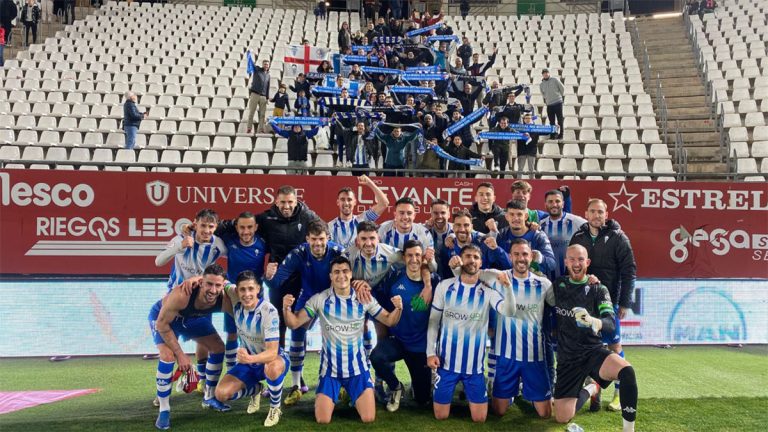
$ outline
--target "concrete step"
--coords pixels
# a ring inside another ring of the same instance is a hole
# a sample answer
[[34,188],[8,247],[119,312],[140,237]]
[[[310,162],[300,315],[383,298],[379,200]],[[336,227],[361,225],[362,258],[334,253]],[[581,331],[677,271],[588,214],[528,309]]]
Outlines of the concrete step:
[[658,52],[650,53],[649,51],[649,58],[652,64],[655,62],[674,61],[686,61],[688,60],[695,61],[692,51],[682,51],[678,53],[656,53]]
[[655,60],[651,59],[650,64],[651,68],[659,70],[680,69],[686,68],[696,71],[699,66],[693,58],[688,59],[684,59],[679,59]]
[[709,119],[711,111],[708,107],[694,107],[672,108],[668,107],[668,118],[671,120],[700,119]]
[[[666,96],[666,100],[668,109],[683,108],[697,108],[706,107],[705,96],[684,96],[672,97]],[[652,96],[652,100],[655,106],[656,105],[655,96]],[[659,108],[655,107],[657,109]]]
[[715,124],[714,120],[706,119],[688,119],[686,120],[676,120],[671,122],[671,127],[679,127],[682,132],[711,132],[715,131]]
[[711,132],[683,132],[682,135],[683,142],[686,147],[719,147],[720,137],[719,133],[713,131]]
[[700,87],[704,88],[698,75],[694,76],[686,77],[664,78],[661,78],[661,84],[664,89],[675,88],[675,87],[684,86],[690,88]]
[[[680,85],[676,86],[672,85],[668,86],[664,86],[662,89],[662,93],[667,99],[675,97],[704,96],[705,92],[704,88],[700,84],[697,86],[688,86]],[[655,86],[651,86],[651,88],[647,90],[651,97],[656,97],[656,90]]]
[[719,147],[686,147],[689,162],[699,162],[720,163],[720,159],[721,155]]
[[697,83],[701,83],[701,79],[699,76],[699,68],[695,64],[684,67],[680,67],[676,65],[666,65],[663,67],[657,64],[651,64],[651,77],[655,80],[657,75],[663,78],[681,78],[688,82],[692,82],[695,78]]
[[[723,163],[701,162],[691,162],[690,159],[687,168],[688,173],[729,173],[727,165]],[[718,179],[721,180],[725,180],[721,177],[713,177],[710,179],[714,180]],[[706,180],[701,177],[697,177],[696,180]]]

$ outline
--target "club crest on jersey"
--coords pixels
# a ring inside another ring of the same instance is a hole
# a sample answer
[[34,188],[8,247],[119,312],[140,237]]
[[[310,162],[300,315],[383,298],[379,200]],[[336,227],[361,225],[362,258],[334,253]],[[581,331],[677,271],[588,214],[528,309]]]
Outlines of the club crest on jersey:
[[302,229],[302,224],[300,223],[298,223],[297,226],[298,231],[301,231]]
[[156,206],[160,206],[164,204],[167,200],[170,194],[170,187],[168,183],[158,180],[146,183],[145,188],[146,195],[148,199],[152,204]]
[[590,287],[587,283],[587,285],[585,285],[584,291],[584,295],[587,295],[589,292]]

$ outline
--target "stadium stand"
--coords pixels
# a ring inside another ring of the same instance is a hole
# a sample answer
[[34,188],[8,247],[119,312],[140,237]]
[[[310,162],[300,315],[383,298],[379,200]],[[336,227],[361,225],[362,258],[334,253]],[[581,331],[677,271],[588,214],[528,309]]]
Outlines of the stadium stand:
[[[57,167],[99,169],[161,170],[156,163],[175,171],[260,172],[285,161],[285,140],[266,135],[247,136],[241,123],[248,97],[245,51],[250,48],[258,61],[272,60],[270,93],[275,93],[283,66],[284,46],[303,42],[338,49],[336,34],[340,21],[348,21],[353,29],[360,28],[359,16],[333,12],[325,22],[302,10],[214,7],[174,4],[109,3],[101,9],[9,61],[0,72],[0,134],[1,154],[16,160],[5,167]],[[500,59],[487,73],[488,82],[531,84],[532,102],[542,120],[546,121],[546,110],[538,86],[541,68],[549,67],[565,84],[565,134],[563,142],[547,141],[539,148],[538,171],[551,171],[543,178],[552,178],[559,171],[589,171],[589,179],[622,178],[675,180],[669,149],[661,141],[650,96],[644,89],[640,70],[622,14],[601,14],[508,17],[470,16],[466,21],[449,16],[444,19],[459,34],[466,34],[484,54],[497,47]],[[149,109],[149,118],[141,123],[135,158],[120,150],[124,139],[119,127],[124,93],[130,89],[140,95],[139,105]],[[310,149],[314,167],[331,168],[329,156],[319,145]],[[249,165],[226,166],[247,161]],[[59,147],[50,157],[50,147]]]
[[768,4],[761,2],[734,0],[724,2],[714,13],[703,15],[703,19],[695,15],[687,16],[689,29],[708,88],[707,94],[716,113],[722,141],[734,171],[747,181],[765,181],[768,170],[768,128],[766,118],[768,111],[768,55],[766,49],[768,42]]

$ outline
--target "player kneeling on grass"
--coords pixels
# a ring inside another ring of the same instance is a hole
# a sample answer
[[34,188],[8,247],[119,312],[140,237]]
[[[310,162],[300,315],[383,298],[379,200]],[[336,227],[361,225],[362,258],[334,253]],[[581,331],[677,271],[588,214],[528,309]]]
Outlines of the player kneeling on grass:
[[270,409],[264,424],[265,428],[275,426],[281,418],[281,402],[283,382],[288,370],[289,359],[279,345],[279,319],[277,309],[263,298],[261,287],[256,280],[256,275],[247,269],[238,275],[235,289],[226,289],[233,303],[230,307],[225,305],[225,312],[232,315],[236,324],[238,336],[243,346],[238,349],[235,366],[229,370],[216,388],[215,397],[221,403],[251,395],[247,413],[251,414],[259,410],[261,393],[261,381],[266,379],[270,401]]
[[[567,424],[590,397],[596,395],[600,385],[604,386],[617,379],[621,380],[620,395],[624,432],[634,432],[637,405],[638,389],[634,370],[626,360],[604,347],[600,333],[610,333],[614,331],[614,311],[608,288],[599,284],[589,284],[586,272],[590,262],[587,251],[582,245],[571,245],[566,252],[566,265],[569,275],[558,278],[546,298],[547,303],[554,307],[557,321],[558,346],[554,409],[557,422]],[[583,383],[588,376],[597,381],[582,388]]]
[[400,318],[403,306],[401,297],[397,296],[390,298],[395,309],[390,313],[383,309],[375,299],[370,299],[369,289],[361,290],[360,297],[351,288],[352,270],[350,262],[346,257],[341,256],[332,260],[330,270],[331,288],[312,296],[301,310],[294,314],[290,309],[296,299],[291,295],[285,295],[283,302],[283,312],[287,326],[295,330],[316,317],[321,324],[322,346],[319,379],[315,404],[315,416],[318,423],[325,424],[330,423],[335,405],[341,388],[345,389],[365,424],[375,421],[375,402],[371,377],[368,368],[368,362],[363,345],[364,326],[366,314],[390,327],[396,325]]
[[227,412],[231,407],[219,402],[214,395],[221,371],[224,357],[224,344],[213,325],[211,319],[211,313],[222,311],[223,303],[230,301],[223,294],[225,282],[225,271],[219,264],[211,264],[203,271],[203,277],[193,284],[191,292],[187,294],[181,286],[176,287],[153,306],[148,317],[153,338],[159,352],[159,359],[156,377],[157,395],[159,406],[159,414],[155,424],[157,429],[170,429],[170,406],[169,401],[174,363],[178,361],[178,368],[186,373],[194,373],[190,360],[181,348],[178,338],[192,339],[205,348],[209,354],[205,371],[206,384],[204,394],[203,407]]
[[505,316],[512,316],[516,309],[516,301],[510,285],[502,285],[501,291],[497,291],[480,281],[479,274],[482,264],[482,254],[478,245],[470,244],[461,249],[460,255],[454,258],[449,265],[462,267],[460,276],[442,281],[435,290],[429,321],[427,340],[427,365],[437,371],[433,397],[435,418],[442,420],[448,418],[455,388],[459,380],[463,383],[473,422],[485,422],[488,409],[488,401],[484,374],[485,352],[489,322],[489,314],[491,309]]

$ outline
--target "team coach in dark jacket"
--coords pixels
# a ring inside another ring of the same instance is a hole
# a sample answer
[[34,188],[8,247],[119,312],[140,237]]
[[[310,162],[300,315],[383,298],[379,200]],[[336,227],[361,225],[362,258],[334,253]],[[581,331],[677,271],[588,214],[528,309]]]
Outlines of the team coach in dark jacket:
[[[296,191],[294,187],[286,185],[279,188],[274,202],[271,207],[255,217],[258,227],[257,233],[265,240],[270,256],[270,263],[280,264],[293,249],[306,241],[306,230],[309,222],[320,218],[305,203],[298,201]],[[301,287],[300,278],[296,275],[285,282],[282,286],[282,290],[269,290],[270,301],[278,310],[280,318],[280,346],[284,346],[285,326],[282,314],[282,297],[289,293],[297,297]],[[233,224],[219,224],[224,229],[235,229]],[[221,235],[217,230],[216,235]]]
[[[274,203],[270,208],[257,216],[258,232],[266,242],[270,255],[270,262],[280,264],[293,249],[306,241],[306,229],[310,221],[319,219],[316,213],[310,209],[305,203],[298,201],[295,189],[291,186],[283,186],[278,189],[278,193]],[[285,294],[291,294],[297,297],[301,287],[300,278],[296,276],[283,283],[283,290],[270,290],[270,302],[277,308],[280,316],[281,345],[284,339],[285,326],[282,314],[282,299]]]

